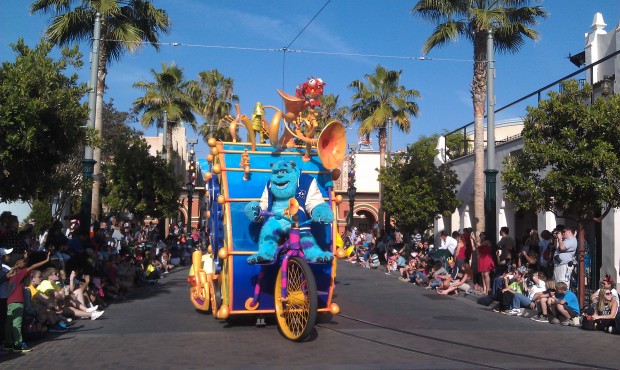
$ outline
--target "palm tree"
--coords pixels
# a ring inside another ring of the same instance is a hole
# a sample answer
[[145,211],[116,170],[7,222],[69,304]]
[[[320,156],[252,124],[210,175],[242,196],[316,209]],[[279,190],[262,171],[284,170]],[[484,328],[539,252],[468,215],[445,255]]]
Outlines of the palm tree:
[[349,124],[350,120],[350,112],[349,108],[345,106],[339,107],[338,103],[339,95],[329,94],[323,96],[320,98],[321,104],[317,109],[317,121],[322,129],[324,127],[332,120],[336,120],[340,122],[345,126]]
[[[365,74],[367,84],[359,80],[354,81],[348,86],[354,91],[351,113],[352,120],[360,122],[359,135],[367,135],[376,130],[378,131],[380,154],[380,166],[385,167],[386,131],[388,121],[393,122],[403,133],[409,133],[411,126],[411,116],[417,117],[419,110],[418,105],[412,100],[421,96],[417,90],[408,89],[398,84],[402,71],[388,70],[380,65],[375,68],[375,74]],[[380,203],[379,216],[379,228],[384,229],[383,218],[382,193],[380,188],[379,199]]]
[[234,94],[234,80],[229,77],[225,77],[216,69],[199,72],[199,81],[192,81],[190,90],[195,100],[194,107],[195,110],[206,122],[199,128],[205,142],[210,137],[215,137],[224,140],[232,140],[230,132],[219,125],[220,120],[230,114],[233,103],[239,102],[238,96]]
[[189,93],[190,82],[186,81],[184,78],[182,69],[177,66],[173,62],[171,65],[161,64],[162,71],[158,72],[153,69],[151,71],[154,81],[150,82],[141,81],[134,83],[133,86],[144,91],[144,96],[137,98],[133,103],[135,113],[143,112],[140,119],[141,125],[146,129],[157,123],[159,127],[163,124],[164,112],[167,112],[168,127],[165,140],[166,153],[168,162],[170,162],[172,153],[172,132],[174,128],[180,126],[185,122],[189,123],[194,130],[196,130],[196,121],[193,111],[193,101]]
[[485,222],[484,211],[484,117],[487,88],[486,81],[486,62],[487,56],[486,43],[488,32],[492,31],[494,35],[494,48],[500,52],[516,53],[523,45],[526,37],[533,40],[538,39],[538,33],[530,27],[537,24],[539,18],[544,18],[548,15],[541,6],[528,6],[534,1],[524,0],[419,0],[411,12],[436,24],[436,28],[424,44],[422,50],[425,54],[437,46],[442,46],[461,37],[468,39],[473,43],[474,65],[472,88],[472,94],[474,110],[474,150],[475,154],[474,177],[474,211],[475,215],[474,230],[479,231],[484,229]]
[[[71,44],[75,42],[85,41],[92,42],[95,14],[99,13],[101,17],[101,33],[96,101],[95,128],[101,135],[103,98],[108,67],[112,61],[118,61],[125,52],[134,52],[140,49],[144,43],[149,43],[158,50],[159,33],[167,33],[172,25],[166,11],[154,7],[150,1],[142,0],[35,0],[31,6],[31,13],[42,13],[51,15],[51,22],[45,32],[48,41],[60,45]],[[100,195],[99,191],[100,181],[95,178],[92,191],[92,213],[97,219],[99,216]],[[94,170],[95,175],[100,173],[101,149],[95,148],[93,158],[96,162]]]

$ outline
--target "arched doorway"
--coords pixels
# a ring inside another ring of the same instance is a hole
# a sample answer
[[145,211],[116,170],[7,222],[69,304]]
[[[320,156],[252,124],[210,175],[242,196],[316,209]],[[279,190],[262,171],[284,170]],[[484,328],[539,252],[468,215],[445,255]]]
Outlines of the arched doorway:
[[372,232],[376,223],[377,223],[378,217],[376,210],[363,207],[355,207],[354,213],[353,226],[358,228],[359,231],[363,232],[370,231]]

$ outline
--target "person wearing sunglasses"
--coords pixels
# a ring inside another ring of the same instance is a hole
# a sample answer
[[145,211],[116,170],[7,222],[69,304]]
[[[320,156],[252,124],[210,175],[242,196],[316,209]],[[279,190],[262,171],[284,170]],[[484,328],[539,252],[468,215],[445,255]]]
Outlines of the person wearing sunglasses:
[[614,280],[610,275],[606,275],[603,279],[600,285],[600,289],[596,290],[591,296],[591,301],[594,306],[598,302],[598,298],[601,290],[610,290],[612,294],[613,299],[620,304],[618,292],[614,287]]
[[613,298],[612,289],[609,288],[605,289],[600,289],[598,300],[593,314],[585,316],[582,321],[582,328],[589,330],[598,330],[612,333],[616,332],[616,320],[618,313],[618,302]]

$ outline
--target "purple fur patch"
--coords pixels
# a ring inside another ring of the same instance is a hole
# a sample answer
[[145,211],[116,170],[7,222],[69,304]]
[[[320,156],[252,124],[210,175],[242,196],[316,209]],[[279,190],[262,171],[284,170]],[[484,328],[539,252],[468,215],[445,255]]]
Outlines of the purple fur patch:
[[302,241],[301,240],[300,245],[302,249],[306,249],[311,247],[315,244],[311,241]]

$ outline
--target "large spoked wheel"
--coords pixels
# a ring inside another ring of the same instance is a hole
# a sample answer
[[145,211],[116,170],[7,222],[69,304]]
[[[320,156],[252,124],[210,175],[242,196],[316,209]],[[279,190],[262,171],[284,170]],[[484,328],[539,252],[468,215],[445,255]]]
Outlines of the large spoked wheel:
[[290,340],[298,342],[306,340],[310,335],[314,327],[317,314],[318,303],[316,283],[312,272],[308,264],[302,259],[298,257],[291,257],[288,263],[288,296],[283,299],[281,288],[282,272],[282,268],[280,268],[277,276],[274,297],[275,295],[275,303],[276,317],[279,329],[284,336]]

